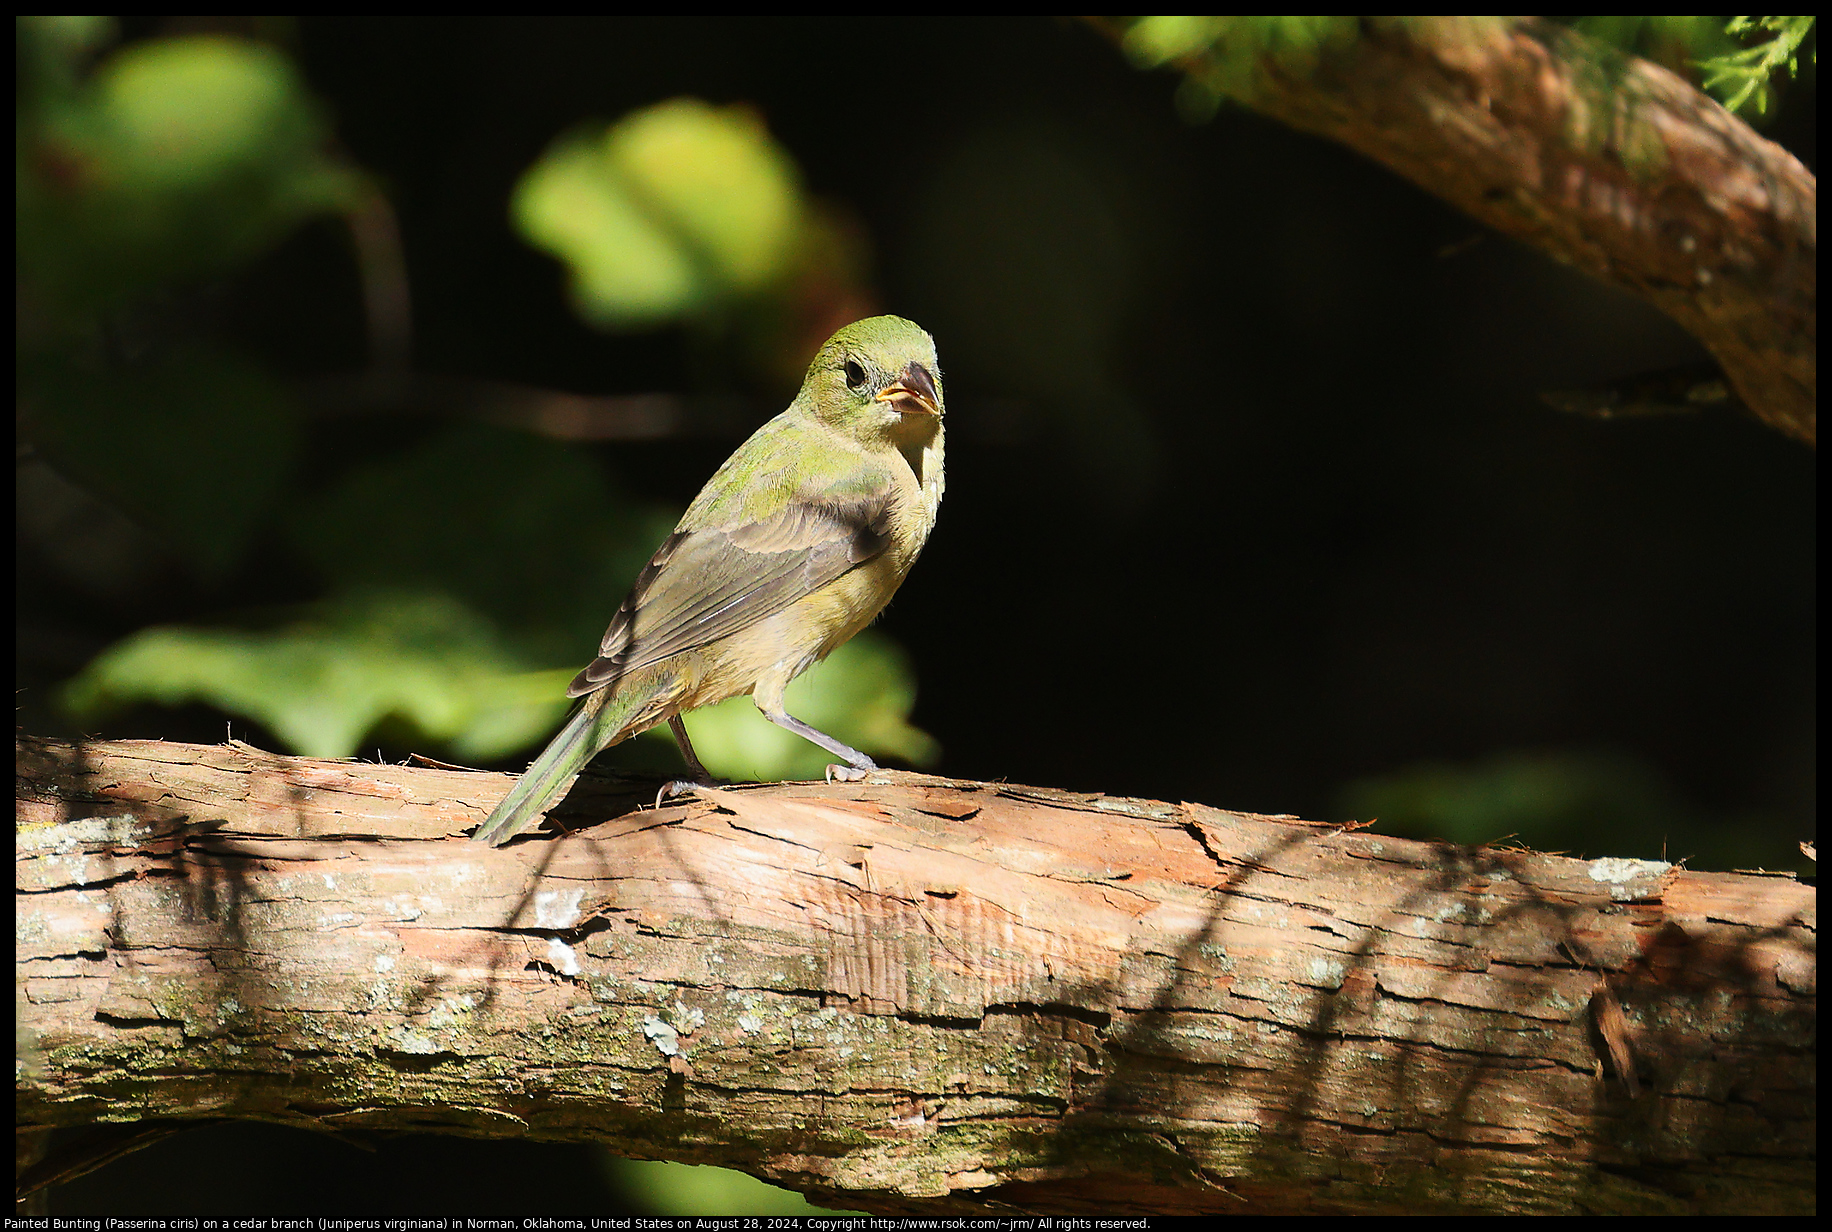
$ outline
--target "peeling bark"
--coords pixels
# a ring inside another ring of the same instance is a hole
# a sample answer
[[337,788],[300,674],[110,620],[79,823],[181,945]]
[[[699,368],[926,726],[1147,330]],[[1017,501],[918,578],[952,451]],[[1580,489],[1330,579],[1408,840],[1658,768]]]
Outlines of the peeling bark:
[[735,1166],[842,1205],[895,1213],[977,1209],[983,1202],[1065,1213],[1809,1212],[1814,1205],[1815,894],[1788,877],[1691,873],[1665,864],[1418,843],[1282,817],[890,772],[859,784],[785,784],[716,791],[660,810],[639,804],[652,786],[586,779],[554,814],[577,832],[489,849],[461,838],[508,789],[509,775],[284,758],[245,747],[126,742],[73,746],[21,738],[18,754],[19,1129],[234,1116],[303,1126],[602,1141],[619,1154]]
[[[1676,75],[1643,59],[1624,57],[1542,18],[1361,18],[1359,36],[1302,73],[1268,60],[1242,103],[1293,127],[1340,142],[1382,164],[1482,222],[1653,304],[1710,349],[1743,402],[1767,424],[1811,445],[1816,439],[1816,178],[1795,158]],[[1201,52],[1180,62],[1208,80],[1220,75]],[[1110,18],[1096,20],[1111,37],[1120,31]]]

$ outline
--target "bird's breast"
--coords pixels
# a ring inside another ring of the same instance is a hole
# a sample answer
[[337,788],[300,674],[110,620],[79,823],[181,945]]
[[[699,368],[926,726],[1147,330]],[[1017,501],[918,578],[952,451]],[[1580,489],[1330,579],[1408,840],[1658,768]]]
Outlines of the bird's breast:
[[776,613],[736,633],[681,656],[684,686],[683,709],[707,705],[751,690],[765,673],[785,672],[791,677],[825,656],[869,625],[890,601],[916,561],[936,521],[942,490],[940,433],[906,467],[893,466],[886,528],[888,541],[883,550]]

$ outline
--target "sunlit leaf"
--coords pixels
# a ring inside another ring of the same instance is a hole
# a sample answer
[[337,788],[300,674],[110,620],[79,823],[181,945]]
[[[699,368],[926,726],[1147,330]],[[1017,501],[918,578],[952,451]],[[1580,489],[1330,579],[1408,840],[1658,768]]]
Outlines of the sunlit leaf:
[[414,735],[473,759],[495,758],[540,739],[565,709],[564,687],[570,672],[532,672],[501,646],[490,624],[445,595],[373,590],[316,606],[300,619],[274,630],[252,631],[163,626],[142,630],[107,650],[65,687],[64,701],[71,714],[83,720],[143,702],[173,707],[199,702],[264,724],[293,753],[323,757],[350,756],[361,747],[364,737],[385,720],[404,724]]
[[696,99],[676,99],[634,113],[607,130],[576,132],[561,138],[517,184],[511,214],[526,239],[567,263],[576,307],[590,321],[609,328],[642,327],[692,317],[762,290],[781,276],[792,254],[805,209],[794,164],[749,108],[716,108]]
[[1187,119],[1207,118],[1221,98],[1250,95],[1256,88],[1263,70],[1273,66],[1290,75],[1305,76],[1313,72],[1321,56],[1331,49],[1351,45],[1358,36],[1360,19],[1352,16],[1272,15],[1202,16],[1142,16],[1128,23],[1121,40],[1125,51],[1137,66],[1151,68],[1178,61],[1206,99],[1200,112],[1192,101],[1179,97]]
[[512,207],[516,224],[529,241],[567,262],[575,305],[586,318],[602,325],[631,327],[663,322],[696,310],[711,291],[695,269],[685,246],[642,210],[606,155],[601,135],[577,135],[561,139],[517,185]]
[[639,1161],[606,1156],[604,1163],[607,1175],[632,1205],[651,1215],[690,1216],[751,1216],[755,1217],[852,1213],[817,1207],[801,1195],[733,1170],[667,1161]]
[[695,99],[677,99],[634,114],[610,131],[606,154],[656,213],[668,219],[723,282],[739,293],[756,292],[776,275],[793,242],[801,215],[799,180],[792,160],[773,140],[754,111],[742,106],[715,108]]
[[[46,95],[24,110],[18,145],[17,235],[21,276],[41,305],[59,304],[86,310],[166,280],[213,272],[253,255],[310,216],[343,207],[357,191],[357,177],[325,153],[326,125],[289,59],[275,48],[248,40],[204,36],[143,41],[112,55],[80,88],[47,80]],[[62,35],[50,28],[37,37],[42,45]]]
[[1123,47],[1133,62],[1141,67],[1157,67],[1177,58],[1208,47],[1215,39],[1227,18],[1216,16],[1157,15],[1140,17],[1127,28],[1123,37]]
[[98,103],[104,122],[111,126],[122,175],[133,188],[147,193],[207,187],[245,170],[285,157],[320,137],[319,124],[288,61],[277,49],[241,40],[209,37],[150,41],[133,46],[115,58],[97,78]]

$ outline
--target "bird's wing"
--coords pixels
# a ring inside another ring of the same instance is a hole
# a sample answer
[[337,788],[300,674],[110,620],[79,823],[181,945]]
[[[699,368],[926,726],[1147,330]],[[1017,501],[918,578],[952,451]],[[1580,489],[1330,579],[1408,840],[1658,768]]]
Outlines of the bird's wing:
[[771,616],[882,552],[890,541],[891,498],[888,492],[833,502],[793,502],[772,517],[756,522],[675,532],[661,546],[639,576],[603,637],[599,657],[575,678],[567,693],[575,697],[594,691],[622,675],[673,654],[712,643]]

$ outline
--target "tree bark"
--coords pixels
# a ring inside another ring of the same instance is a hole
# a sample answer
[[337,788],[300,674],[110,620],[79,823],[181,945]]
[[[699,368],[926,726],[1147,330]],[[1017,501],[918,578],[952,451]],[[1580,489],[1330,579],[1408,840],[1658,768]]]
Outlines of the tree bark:
[[[1293,127],[1338,141],[1384,165],[1486,224],[1652,303],[1709,348],[1745,405],[1769,425],[1812,445],[1816,438],[1816,178],[1795,158],[1676,75],[1643,59],[1625,57],[1543,18],[1361,18],[1358,37],[1300,72],[1265,58],[1238,101]],[[1200,51],[1178,63],[1210,81],[1239,79]]]
[[1694,873],[1662,863],[1414,842],[1284,817],[888,772],[858,784],[784,784],[719,790],[655,809],[652,785],[585,778],[552,817],[575,830],[490,849],[463,839],[513,781],[503,774],[280,757],[242,746],[18,741],[19,1129],[236,1116],[311,1127],[596,1140],[625,1155],[735,1166],[839,1205],[901,1213],[1010,1207],[1057,1213],[1804,1213],[1814,1209],[1815,891],[1785,876]]

